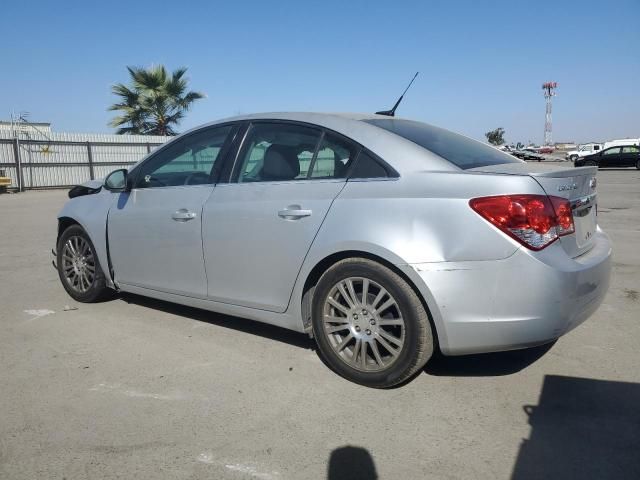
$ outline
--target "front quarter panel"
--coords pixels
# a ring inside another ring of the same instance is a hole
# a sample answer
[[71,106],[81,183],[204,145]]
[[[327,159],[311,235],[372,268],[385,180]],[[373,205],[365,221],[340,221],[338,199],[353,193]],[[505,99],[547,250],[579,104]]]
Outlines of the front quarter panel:
[[104,189],[96,194],[82,196],[71,199],[66,203],[58,215],[58,219],[65,218],[69,218],[80,224],[90,237],[95,248],[98,259],[106,278],[107,285],[112,288],[114,287],[113,282],[108,267],[108,258],[106,238],[106,233],[107,221],[109,209],[113,202],[116,195],[112,193]]

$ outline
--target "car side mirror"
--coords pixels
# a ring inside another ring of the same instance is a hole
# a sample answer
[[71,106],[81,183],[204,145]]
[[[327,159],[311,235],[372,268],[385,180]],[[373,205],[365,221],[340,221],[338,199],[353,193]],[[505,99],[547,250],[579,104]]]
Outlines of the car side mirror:
[[104,188],[110,191],[115,192],[125,192],[130,190],[130,184],[128,176],[128,169],[120,169],[112,172],[105,178],[104,184]]

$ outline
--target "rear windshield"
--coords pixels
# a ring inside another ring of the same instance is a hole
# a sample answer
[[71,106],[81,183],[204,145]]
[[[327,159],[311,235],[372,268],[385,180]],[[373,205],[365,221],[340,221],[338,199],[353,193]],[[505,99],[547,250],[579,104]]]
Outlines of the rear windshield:
[[436,154],[462,169],[467,169],[484,166],[511,163],[521,163],[521,160],[482,143],[452,132],[416,121],[393,119],[372,119],[364,121],[405,138]]

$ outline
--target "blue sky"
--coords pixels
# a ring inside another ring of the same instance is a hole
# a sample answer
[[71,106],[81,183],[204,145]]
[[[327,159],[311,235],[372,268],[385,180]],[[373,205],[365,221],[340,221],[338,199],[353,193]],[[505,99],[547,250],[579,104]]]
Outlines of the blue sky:
[[55,131],[110,132],[108,107],[113,101],[110,85],[127,80],[126,65],[164,64],[170,69],[187,66],[192,88],[208,95],[190,111],[180,130],[237,113],[291,110],[371,112],[391,107],[415,70],[421,73],[399,109],[397,115],[426,121],[482,140],[484,132],[502,125],[508,141],[542,142],[545,106],[540,84],[551,79],[560,83],[554,103],[554,140],[587,141],[640,135],[640,0],[527,2],[521,1],[320,1],[165,2],[140,0],[100,2],[60,1],[5,2],[0,19],[0,119],[8,119],[11,111],[29,111],[31,121],[51,121]]

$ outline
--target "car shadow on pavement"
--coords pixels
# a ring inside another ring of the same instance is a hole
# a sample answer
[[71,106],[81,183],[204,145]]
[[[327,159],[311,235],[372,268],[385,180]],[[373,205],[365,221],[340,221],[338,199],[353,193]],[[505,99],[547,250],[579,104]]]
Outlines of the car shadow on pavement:
[[327,480],[376,480],[378,476],[372,456],[365,448],[352,446],[343,446],[332,451],[329,459],[327,475]]
[[[304,349],[316,351],[320,359],[327,367],[331,368],[317,350],[315,341],[304,334],[283,328],[244,318],[231,316],[128,293],[120,293],[119,297],[125,302],[134,304],[202,322],[285,343]],[[435,376],[501,376],[517,373],[535,362],[551,349],[554,343],[522,350],[494,353],[448,357],[436,353],[423,369],[425,373]],[[412,382],[421,372],[417,373],[395,387],[398,388]]]
[[435,354],[425,367],[425,373],[435,376],[463,376],[474,377],[511,375],[525,369],[546,354],[553,346],[555,342],[543,345],[520,350],[492,353],[448,357],[441,354]]
[[528,416],[531,427],[529,438],[522,441],[512,475],[512,480],[547,479],[640,479],[640,384],[551,375],[546,375],[537,406],[526,405],[522,408]]
[[194,320],[259,336],[305,349],[315,350],[315,342],[306,335],[283,328],[239,317],[235,317],[155,299],[128,293],[121,293],[120,298],[125,302],[161,311],[175,315],[190,318]]

